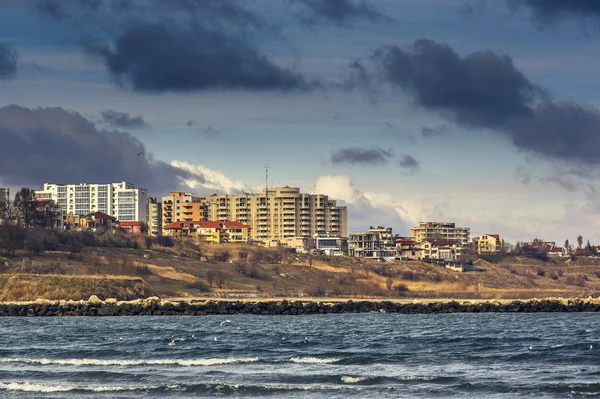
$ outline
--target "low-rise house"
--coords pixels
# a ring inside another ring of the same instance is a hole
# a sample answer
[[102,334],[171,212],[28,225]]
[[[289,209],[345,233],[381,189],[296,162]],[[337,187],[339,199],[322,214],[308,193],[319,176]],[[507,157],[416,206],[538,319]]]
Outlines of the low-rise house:
[[222,231],[224,235],[224,241],[232,243],[247,243],[250,239],[251,227],[243,223],[235,221],[225,221],[221,223],[222,227]]
[[146,226],[144,222],[138,221],[125,221],[123,222],[119,222],[119,230],[127,234],[142,234],[145,230]]
[[409,242],[412,240],[402,239],[397,241],[397,257],[404,259],[420,260],[429,259],[435,259],[453,261],[457,260],[460,258],[462,251],[462,247],[459,241],[453,240],[430,240],[419,242]]
[[39,200],[35,199],[35,211],[33,223],[36,226],[51,229],[57,229],[61,230],[64,229],[63,212],[61,208],[54,201],[48,200]]
[[483,234],[472,239],[473,240],[474,250],[476,250],[478,254],[483,254],[496,253],[504,251],[505,247],[505,243],[503,239],[497,234]]
[[163,234],[169,236],[177,238],[184,237],[189,237],[196,238],[204,242],[217,243],[235,242],[236,243],[248,243],[250,238],[250,233],[251,227],[240,222],[224,221],[180,221],[173,222],[163,226]]
[[206,242],[218,243],[222,243],[222,227],[220,222],[210,221],[181,221],[169,223],[163,226],[163,234],[166,236],[170,236],[175,238],[188,237],[196,238]]
[[112,230],[116,229],[118,224],[116,218],[102,212],[94,212],[83,217],[77,216],[79,215],[68,214],[65,220],[65,224],[70,230],[83,231],[88,230],[95,231],[99,229]]
[[397,256],[394,237],[392,233],[392,229],[384,226],[371,226],[367,232],[350,233],[348,243],[349,255],[353,257],[379,259]]
[[284,238],[278,241],[279,243],[278,245],[294,249],[298,253],[307,253],[315,247],[314,239],[310,237],[290,237],[288,238]]
[[569,256],[569,255],[565,249],[561,247],[558,247],[554,245],[548,245],[547,248],[547,253],[549,257],[565,257]]
[[321,236],[317,235],[315,238],[315,248],[323,253],[323,254],[331,256],[348,256],[348,238],[344,237],[326,236]]

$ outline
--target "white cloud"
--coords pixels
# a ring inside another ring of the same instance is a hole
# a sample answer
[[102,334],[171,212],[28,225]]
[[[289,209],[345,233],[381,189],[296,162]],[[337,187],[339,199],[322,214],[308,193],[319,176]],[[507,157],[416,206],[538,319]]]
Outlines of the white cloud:
[[187,162],[175,160],[171,162],[171,166],[183,170],[191,175],[185,178],[180,178],[181,183],[193,190],[204,189],[216,191],[220,193],[232,194],[252,191],[241,180],[234,180],[230,178],[222,172],[213,170],[203,165],[194,165]]
[[338,200],[348,207],[348,232],[363,231],[374,225],[384,225],[393,228],[395,233],[402,234],[408,234],[408,226],[406,210],[387,193],[370,193],[360,191],[354,184],[350,177],[341,175],[326,175],[318,178],[316,182],[316,192],[326,194],[332,199]]

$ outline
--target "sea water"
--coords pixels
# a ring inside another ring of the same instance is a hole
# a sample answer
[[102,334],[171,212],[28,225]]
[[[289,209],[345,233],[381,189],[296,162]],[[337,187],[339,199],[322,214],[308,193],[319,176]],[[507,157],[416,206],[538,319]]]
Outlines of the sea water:
[[[471,314],[406,315],[373,313],[364,314],[290,316],[182,316],[142,317],[0,318],[0,397],[46,398],[201,397],[392,398],[469,397],[475,398],[554,397],[558,398],[600,396],[600,315],[589,313]],[[591,344],[599,350],[590,350]]]

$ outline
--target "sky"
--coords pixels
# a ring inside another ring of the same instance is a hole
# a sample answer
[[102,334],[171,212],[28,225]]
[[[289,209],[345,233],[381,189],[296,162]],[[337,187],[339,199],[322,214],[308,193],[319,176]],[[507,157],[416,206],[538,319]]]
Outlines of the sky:
[[65,183],[129,181],[159,197],[174,189],[203,194],[257,192],[265,187],[265,165],[269,165],[268,185],[300,187],[303,191],[324,193],[348,206],[349,232],[365,230],[372,225],[390,225],[396,234],[409,235],[409,227],[425,220],[451,221],[471,228],[472,236],[486,233],[503,235],[510,243],[541,238],[562,243],[580,236],[600,245],[599,155],[600,149],[600,2],[583,0],[169,0],[0,0],[0,184],[15,190],[23,186],[38,188],[45,182]]

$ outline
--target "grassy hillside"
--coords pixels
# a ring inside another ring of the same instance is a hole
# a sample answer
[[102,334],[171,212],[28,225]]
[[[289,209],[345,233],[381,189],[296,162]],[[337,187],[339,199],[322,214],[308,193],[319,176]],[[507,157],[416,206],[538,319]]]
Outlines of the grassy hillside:
[[222,297],[290,297],[309,296],[431,298],[493,298],[497,299],[588,296],[600,294],[600,267],[580,261],[570,264],[559,261],[544,262],[526,258],[511,258],[493,264],[482,260],[475,261],[485,272],[456,273],[439,266],[413,261],[399,261],[382,264],[377,262],[351,258],[298,256],[282,249],[266,249],[243,245],[199,245],[191,243],[179,243],[173,247],[153,246],[149,249],[138,249],[87,247],[80,253],[50,251],[35,256],[23,251],[17,251],[13,257],[0,258],[0,300],[71,299],[87,299],[92,293],[102,298],[128,299],[157,295],[163,298]]

